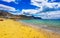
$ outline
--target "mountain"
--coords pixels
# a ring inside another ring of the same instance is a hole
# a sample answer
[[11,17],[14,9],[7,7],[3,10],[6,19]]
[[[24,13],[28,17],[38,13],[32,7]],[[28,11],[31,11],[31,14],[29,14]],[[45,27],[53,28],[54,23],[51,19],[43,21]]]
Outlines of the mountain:
[[0,10],[0,18],[4,18],[11,19],[16,19],[14,20],[19,19],[33,19],[33,17],[31,16],[19,15],[14,15],[10,13],[3,10]]

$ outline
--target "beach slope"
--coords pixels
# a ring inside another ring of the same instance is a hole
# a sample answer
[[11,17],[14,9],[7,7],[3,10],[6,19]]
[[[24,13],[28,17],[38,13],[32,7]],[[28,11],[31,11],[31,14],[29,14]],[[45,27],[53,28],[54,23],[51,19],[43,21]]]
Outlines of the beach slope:
[[39,29],[35,28],[32,27],[24,24],[20,22],[17,22],[13,20],[7,19],[2,19],[4,20],[0,20],[0,38],[60,38],[60,34],[55,33],[47,31],[43,29]]

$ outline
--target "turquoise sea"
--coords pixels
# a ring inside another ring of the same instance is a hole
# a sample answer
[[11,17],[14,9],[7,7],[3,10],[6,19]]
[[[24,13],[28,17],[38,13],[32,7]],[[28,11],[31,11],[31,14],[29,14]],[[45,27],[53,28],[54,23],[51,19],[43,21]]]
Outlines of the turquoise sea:
[[52,19],[53,20],[49,19],[51,20],[46,19],[42,20],[43,19],[33,19],[25,20],[25,19],[20,21],[31,24],[40,25],[45,25],[55,27],[59,27],[60,29],[60,20],[54,19],[56,20]]

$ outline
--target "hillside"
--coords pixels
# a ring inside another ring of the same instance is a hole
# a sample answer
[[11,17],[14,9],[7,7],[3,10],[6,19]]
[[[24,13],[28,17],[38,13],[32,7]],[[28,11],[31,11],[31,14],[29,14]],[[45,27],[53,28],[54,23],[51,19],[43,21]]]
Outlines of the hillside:
[[14,15],[8,12],[1,10],[0,11],[0,18],[4,18],[11,19],[33,19],[33,17],[31,16],[19,15]]

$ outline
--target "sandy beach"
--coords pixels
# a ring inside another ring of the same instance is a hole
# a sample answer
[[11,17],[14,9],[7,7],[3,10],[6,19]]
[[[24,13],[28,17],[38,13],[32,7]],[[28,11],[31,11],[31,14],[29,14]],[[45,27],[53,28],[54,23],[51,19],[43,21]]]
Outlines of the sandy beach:
[[53,32],[45,30],[47,29],[42,28],[38,28],[35,26],[28,24],[20,22],[15,21],[10,19],[2,19],[4,20],[0,20],[0,31],[1,29],[0,34],[0,38],[60,38],[60,34]]
[[[45,25],[39,25],[28,23],[20,21],[20,22],[32,27],[40,29],[40,28],[44,29],[48,31],[54,32],[60,34],[60,28],[56,27],[52,27]],[[18,22],[19,22],[19,21],[18,20]]]
[[[48,36],[51,32],[51,36],[52,35],[56,34],[60,36],[60,28],[50,27],[49,27],[46,25],[37,25],[33,24],[20,21],[22,23],[33,28],[34,28],[45,31],[47,32],[46,35],[48,32]],[[56,37],[55,36],[55,38],[56,38]]]

